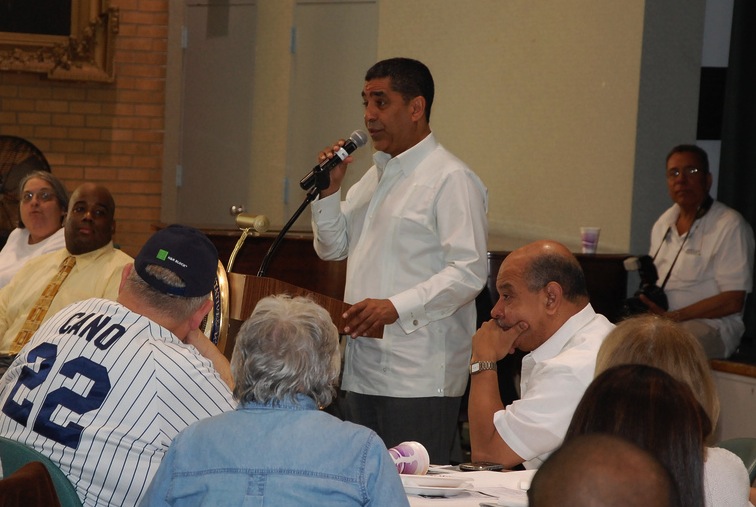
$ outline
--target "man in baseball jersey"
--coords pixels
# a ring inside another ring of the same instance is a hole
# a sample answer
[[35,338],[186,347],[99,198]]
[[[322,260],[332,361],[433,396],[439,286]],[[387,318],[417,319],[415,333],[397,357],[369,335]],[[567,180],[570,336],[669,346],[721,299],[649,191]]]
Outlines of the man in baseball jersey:
[[0,382],[0,434],[34,448],[54,461],[73,483],[84,505],[137,505],[174,437],[185,427],[198,420],[232,410],[236,406],[229,387],[222,377],[231,374],[227,360],[197,328],[213,302],[208,298],[214,283],[218,260],[217,251],[207,237],[193,228],[175,225],[153,234],[132,263],[124,267],[117,302],[95,298],[71,304],[46,321],[21,351]]

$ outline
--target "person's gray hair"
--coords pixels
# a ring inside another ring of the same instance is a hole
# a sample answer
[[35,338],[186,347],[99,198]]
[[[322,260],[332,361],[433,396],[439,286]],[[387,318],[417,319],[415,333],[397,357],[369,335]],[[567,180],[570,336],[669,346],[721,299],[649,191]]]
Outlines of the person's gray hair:
[[[164,293],[154,288],[141,278],[134,268],[127,277],[124,289],[129,291],[142,301],[161,314],[182,321],[188,318],[195,312],[209,299],[210,295],[195,297],[182,297]],[[156,265],[148,265],[146,268],[147,272],[169,285],[177,287],[184,287],[184,283],[176,274],[164,267]]]
[[575,258],[551,253],[542,253],[533,259],[526,268],[524,275],[529,291],[536,292],[542,289],[551,281],[558,283],[562,288],[565,299],[573,303],[589,296],[585,279],[584,273],[579,263]]
[[[18,189],[18,198],[20,203],[23,199],[24,188],[29,179],[41,179],[50,185],[55,195],[61,209],[64,213],[68,210],[69,195],[63,183],[49,171],[39,170],[35,170],[25,175],[20,181]],[[18,228],[26,228],[19,216]]]
[[231,371],[235,382],[234,397],[240,402],[276,403],[287,400],[295,400],[298,394],[309,396],[321,407],[327,406],[333,398],[340,368],[340,357],[338,332],[327,311],[309,298],[278,295],[261,299],[237,335],[231,362]]

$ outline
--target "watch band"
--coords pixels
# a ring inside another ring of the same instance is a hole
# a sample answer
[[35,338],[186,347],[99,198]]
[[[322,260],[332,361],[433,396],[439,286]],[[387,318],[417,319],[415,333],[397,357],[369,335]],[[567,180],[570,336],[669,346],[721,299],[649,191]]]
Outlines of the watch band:
[[497,363],[492,361],[475,361],[470,364],[469,369],[471,375],[479,373],[482,371],[489,370],[497,371]]

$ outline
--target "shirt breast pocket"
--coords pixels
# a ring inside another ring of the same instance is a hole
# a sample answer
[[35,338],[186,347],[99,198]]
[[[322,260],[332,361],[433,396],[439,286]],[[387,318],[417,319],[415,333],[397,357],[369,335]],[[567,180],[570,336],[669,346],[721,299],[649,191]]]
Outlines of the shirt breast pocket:
[[687,249],[681,252],[676,264],[672,268],[674,276],[679,280],[685,283],[698,283],[706,278],[706,270],[707,260],[702,256],[700,251]]
[[[424,235],[435,232],[435,216],[433,204],[433,194],[432,189],[422,185],[413,184],[408,187],[405,195],[399,198],[402,200],[394,202],[392,208],[392,218],[397,226],[399,233],[405,235],[419,234]],[[392,205],[388,201],[387,204]]]

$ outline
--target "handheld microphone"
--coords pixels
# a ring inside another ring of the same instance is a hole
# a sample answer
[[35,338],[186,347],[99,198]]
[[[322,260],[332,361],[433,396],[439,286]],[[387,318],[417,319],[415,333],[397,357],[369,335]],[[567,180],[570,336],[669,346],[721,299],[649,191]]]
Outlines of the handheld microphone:
[[368,142],[368,137],[367,133],[361,130],[356,130],[351,135],[349,139],[345,142],[344,146],[337,151],[333,157],[324,161],[320,164],[315,166],[307,175],[300,180],[300,187],[304,190],[309,190],[316,185],[318,175],[324,172],[327,173],[341,163],[353,152],[358,148],[363,146]]
[[253,229],[260,233],[266,232],[270,225],[268,217],[264,215],[252,215],[244,213],[236,215],[235,221],[237,226],[241,229]]

